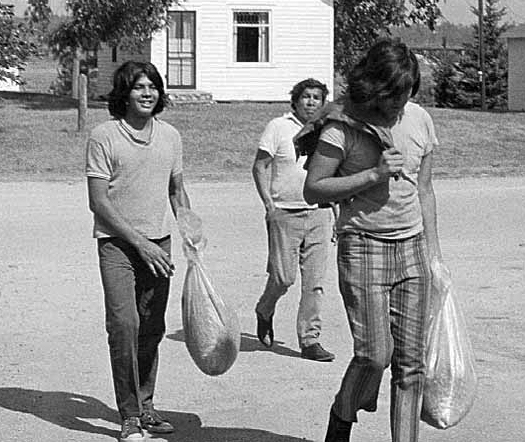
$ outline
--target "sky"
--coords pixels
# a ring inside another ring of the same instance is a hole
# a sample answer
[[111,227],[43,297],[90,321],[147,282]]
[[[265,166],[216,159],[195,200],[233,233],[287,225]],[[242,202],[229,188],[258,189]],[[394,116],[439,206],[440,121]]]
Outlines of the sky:
[[[476,19],[470,10],[470,6],[478,6],[478,0],[440,0],[440,7],[446,20],[459,24],[472,24]],[[504,20],[510,23],[525,23],[525,0],[500,0],[500,5],[507,8],[507,14]],[[15,5],[15,14],[22,16],[28,2],[25,0],[3,0],[2,3],[9,3]],[[66,0],[48,0],[54,12],[64,13],[63,6]]]

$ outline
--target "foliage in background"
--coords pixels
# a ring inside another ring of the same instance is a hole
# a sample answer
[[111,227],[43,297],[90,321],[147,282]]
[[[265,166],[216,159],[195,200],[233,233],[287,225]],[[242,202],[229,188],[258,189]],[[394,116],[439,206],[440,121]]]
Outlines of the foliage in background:
[[27,59],[36,53],[36,46],[30,40],[30,30],[25,23],[20,23],[14,20],[14,6],[2,3],[0,3],[0,80],[5,79],[10,79],[16,83],[20,83],[21,79],[18,72],[24,69]]
[[[458,107],[465,108],[480,107],[481,101],[480,61],[479,50],[479,28],[478,21],[480,11],[476,8],[472,8],[472,12],[477,18],[476,22],[471,26],[472,41],[464,44],[465,54],[456,62],[447,57],[440,60],[434,74],[436,85],[436,105],[443,107]],[[506,7],[499,8],[499,0],[485,0],[485,5],[483,17],[483,39],[485,51],[485,68],[486,104],[489,109],[501,109],[506,108],[507,100],[507,83],[508,73],[507,50],[502,34],[510,27],[507,23],[500,23],[506,14]]]
[[[50,46],[58,53],[70,49],[97,50],[103,43],[123,49],[140,50],[145,42],[149,39],[152,33],[165,27],[166,23],[166,11],[173,1],[169,0],[136,0],[132,2],[125,0],[66,0],[67,19],[61,22],[57,28],[52,31],[49,40]],[[45,12],[48,7],[48,0],[29,0],[30,7],[29,14],[35,22],[47,21],[49,14]]]
[[48,0],[29,0],[28,16],[33,26],[49,27],[47,43],[60,64],[59,75],[52,88],[55,93],[66,94],[71,91],[73,63],[80,50],[82,51],[83,67],[88,76],[88,95],[93,96],[96,88],[96,52],[102,44],[127,50],[138,52],[144,47],[145,42],[149,40],[152,33],[166,26],[166,11],[173,2],[169,0],[138,0],[131,2],[124,0],[66,0],[67,17],[52,28],[49,28],[51,13]]
[[423,48],[421,47],[434,48],[441,48],[445,42],[446,47],[451,48],[463,47],[464,44],[473,42],[472,30],[470,25],[458,24],[443,21],[437,24],[432,30],[425,26],[420,24],[414,24],[410,26],[393,27],[390,29],[392,37],[398,37],[410,47]]
[[[49,88],[50,92],[56,95],[71,95],[72,87],[73,66],[76,55],[75,50],[66,48],[54,57],[58,60],[57,77],[51,83]],[[96,98],[97,92],[97,80],[98,76],[97,59],[96,51],[86,51],[82,57],[80,71],[86,74],[88,79],[88,88],[87,92],[88,98],[92,99]]]
[[392,26],[406,26],[417,23],[423,24],[430,29],[434,29],[437,20],[440,15],[439,0],[392,0],[388,1],[380,0],[334,0],[335,14],[335,50],[334,55],[335,69],[344,76],[347,71],[352,67],[366,49],[380,36],[389,35]]
[[434,90],[434,102],[439,107],[445,107],[454,108],[461,107],[465,100],[462,90],[460,88],[460,82],[461,76],[452,57],[445,56],[438,61],[434,70],[433,75],[435,83]]
[[[507,102],[507,48],[501,35],[508,30],[509,25],[501,22],[507,11],[504,7],[499,7],[500,0],[485,0],[485,5],[483,17],[483,28],[484,34],[483,39],[485,50],[485,67],[486,101],[488,109],[505,107]],[[464,77],[461,83],[461,88],[467,96],[467,104],[476,107],[480,106],[481,85],[479,79],[479,26],[477,22],[472,25],[474,43],[465,45],[466,53],[460,64]],[[470,8],[478,19],[480,11],[476,8]]]

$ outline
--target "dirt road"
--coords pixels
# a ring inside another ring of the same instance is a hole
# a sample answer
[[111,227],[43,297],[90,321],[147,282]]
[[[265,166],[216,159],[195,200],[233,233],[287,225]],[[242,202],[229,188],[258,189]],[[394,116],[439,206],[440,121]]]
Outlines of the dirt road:
[[[5,442],[112,442],[118,435],[118,416],[115,410],[103,318],[102,297],[84,183],[0,183],[0,312],[0,441]],[[187,186],[196,212],[202,217],[209,243],[204,259],[215,288],[238,312],[243,333],[241,351],[234,367],[222,377],[210,378],[197,370],[185,349],[181,330],[180,293],[185,266],[177,233],[174,245],[177,266],[167,318],[168,334],[163,343],[156,404],[178,427],[177,433],[163,440],[174,442],[272,442],[321,441],[325,431],[328,409],[353,350],[337,287],[334,256],[329,270],[324,315],[323,345],[338,355],[334,362],[326,364],[304,361],[299,356],[295,334],[295,316],[299,290],[295,286],[280,304],[275,320],[277,346],[270,351],[262,348],[254,335],[255,324],[253,308],[265,281],[266,247],[262,208],[251,183],[192,183]],[[478,398],[469,416],[455,428],[443,432],[421,424],[421,442],[525,442],[525,226],[525,178],[436,181],[435,185],[438,199],[440,232],[445,259],[452,270],[455,287],[466,317],[476,355],[479,384]],[[352,440],[363,442],[388,442],[388,374],[382,386],[378,413],[361,413]]]

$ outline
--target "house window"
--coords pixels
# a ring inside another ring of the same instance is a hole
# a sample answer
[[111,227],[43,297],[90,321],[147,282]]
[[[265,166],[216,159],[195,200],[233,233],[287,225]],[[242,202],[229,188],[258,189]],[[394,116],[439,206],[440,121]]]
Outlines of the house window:
[[269,17],[269,12],[239,11],[235,11],[233,18],[233,38],[234,62],[269,62],[269,36],[270,32]]
[[193,11],[178,11],[169,13],[168,42],[168,68],[167,77],[168,87],[173,88],[195,88],[196,54],[196,13]]
[[111,60],[113,63],[117,62],[117,47],[112,47]]

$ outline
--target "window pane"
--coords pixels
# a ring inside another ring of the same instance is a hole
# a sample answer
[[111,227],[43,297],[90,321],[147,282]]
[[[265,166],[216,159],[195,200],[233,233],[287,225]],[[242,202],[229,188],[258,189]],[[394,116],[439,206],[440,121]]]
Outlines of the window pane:
[[234,32],[233,41],[235,53],[235,62],[269,62],[269,12],[253,12],[239,11],[234,13]]
[[237,30],[237,62],[255,62],[259,61],[259,57],[258,53],[259,49],[259,29],[250,27],[249,28],[239,27]]
[[195,31],[195,13],[183,11],[170,12],[170,22],[168,30],[168,53],[167,57],[168,69],[168,87],[186,87],[190,88],[195,86],[195,43],[194,39]]
[[249,24],[253,25],[262,24],[269,24],[269,19],[268,21],[269,14],[266,12],[234,12],[234,23],[239,24]]
[[188,86],[193,84],[194,72],[193,60],[182,60],[182,76],[181,81],[182,79],[182,85]]
[[268,28],[261,28],[260,33],[260,37],[259,58],[259,62],[268,62],[269,60],[269,35]]
[[181,71],[181,67],[179,63],[177,62],[170,61],[168,67],[168,79],[169,77],[171,83],[174,84],[180,84]]

